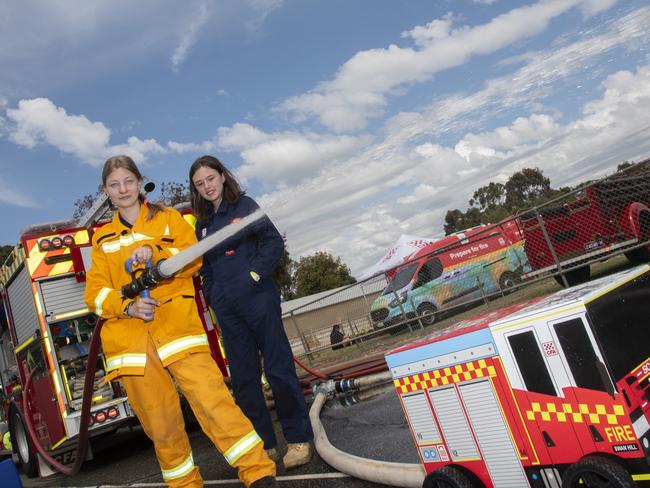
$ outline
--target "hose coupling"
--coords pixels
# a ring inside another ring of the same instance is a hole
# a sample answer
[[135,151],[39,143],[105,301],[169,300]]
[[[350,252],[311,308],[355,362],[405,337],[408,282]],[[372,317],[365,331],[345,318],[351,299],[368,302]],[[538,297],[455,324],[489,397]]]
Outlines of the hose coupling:
[[341,379],[343,380],[336,381],[335,384],[335,388],[338,393],[344,393],[353,390],[357,388],[356,385],[355,379]]
[[165,276],[160,271],[160,266],[164,259],[158,260],[158,262],[151,266],[132,274],[132,281],[122,287],[121,292],[122,296],[130,299],[134,299],[144,290],[151,289],[167,279],[171,278],[171,276]]
[[316,397],[321,392],[328,400],[334,397],[336,393],[335,381],[330,379],[330,380],[316,384],[312,389],[313,396]]

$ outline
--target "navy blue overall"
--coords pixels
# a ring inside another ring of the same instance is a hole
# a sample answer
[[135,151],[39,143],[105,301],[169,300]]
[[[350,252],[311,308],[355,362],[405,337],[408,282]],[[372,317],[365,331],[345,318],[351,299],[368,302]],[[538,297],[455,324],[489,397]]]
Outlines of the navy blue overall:
[[[281,318],[280,295],[271,277],[283,250],[283,239],[271,221],[265,216],[205,254],[201,273],[205,295],[219,322],[230,370],[234,395],[237,403],[249,419],[264,442],[264,447],[269,450],[277,445],[271,418],[265,403],[261,382],[262,371],[260,357],[262,353],[266,377],[272,389],[277,415],[280,421],[285,439],[289,443],[306,442],[314,438],[305,402],[297,377],[292,353]],[[217,211],[205,220],[197,223],[196,232],[199,240],[244,217],[259,208],[255,201],[243,195],[236,204],[231,204],[223,199]],[[251,276],[251,271],[260,276],[259,282]]]

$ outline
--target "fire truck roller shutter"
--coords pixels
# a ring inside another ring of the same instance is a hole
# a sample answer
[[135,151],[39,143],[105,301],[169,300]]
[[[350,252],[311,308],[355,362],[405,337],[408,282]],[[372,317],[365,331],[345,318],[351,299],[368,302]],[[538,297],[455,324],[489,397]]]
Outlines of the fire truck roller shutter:
[[33,335],[39,322],[35,305],[33,292],[31,286],[31,280],[28,274],[26,266],[23,268],[8,286],[7,290],[9,301],[11,305],[11,311],[16,333],[18,346]]
[[483,380],[475,382],[463,384],[459,386],[460,395],[467,410],[468,417],[473,428],[481,451],[494,486],[501,488],[522,488],[530,486],[518,455],[510,436],[496,397],[489,380]]

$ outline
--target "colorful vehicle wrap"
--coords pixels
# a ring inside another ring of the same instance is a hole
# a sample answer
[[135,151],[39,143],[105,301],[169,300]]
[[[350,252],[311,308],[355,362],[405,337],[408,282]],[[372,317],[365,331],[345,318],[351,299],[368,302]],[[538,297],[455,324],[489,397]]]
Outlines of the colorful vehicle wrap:
[[435,312],[474,300],[514,286],[530,268],[518,230],[514,222],[508,222],[507,226],[483,226],[450,236],[431,244],[415,255],[414,259],[397,269],[385,290],[371,305],[371,315],[375,328],[387,327],[408,318],[420,317],[426,325],[435,321]]

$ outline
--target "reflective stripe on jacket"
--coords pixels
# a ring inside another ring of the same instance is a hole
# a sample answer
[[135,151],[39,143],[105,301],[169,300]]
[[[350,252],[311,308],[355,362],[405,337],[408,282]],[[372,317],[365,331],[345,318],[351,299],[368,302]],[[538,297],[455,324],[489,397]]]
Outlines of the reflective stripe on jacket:
[[85,301],[91,310],[106,320],[101,333],[102,343],[107,362],[107,372],[112,372],[110,378],[126,374],[143,375],[146,359],[147,334],[151,336],[163,365],[167,365],[193,352],[209,350],[208,343],[196,306],[192,275],[199,270],[201,263],[200,257],[183,269],[172,279],[164,282],[151,290],[151,296],[160,302],[160,306],[156,308],[153,321],[147,322],[126,316],[125,311],[131,301],[121,296],[121,287],[131,281],[131,275],[126,271],[125,264],[135,248],[147,245],[153,249],[153,262],[168,258],[196,242],[194,231],[189,223],[174,209],[166,208],[147,221],[148,206],[143,205],[137,219],[132,228],[125,226],[116,212],[113,220],[95,231],[92,241],[92,265],[86,275]]

